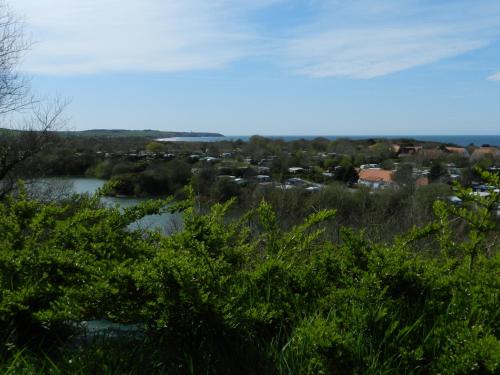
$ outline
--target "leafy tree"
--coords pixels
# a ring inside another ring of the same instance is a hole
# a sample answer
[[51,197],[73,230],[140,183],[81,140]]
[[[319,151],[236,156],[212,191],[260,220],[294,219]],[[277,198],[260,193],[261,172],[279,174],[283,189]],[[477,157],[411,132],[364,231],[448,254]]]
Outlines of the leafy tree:
[[110,160],[106,160],[101,162],[95,167],[93,174],[98,178],[103,179],[107,179],[111,177],[112,175],[113,168],[113,164]]
[[440,180],[441,178],[447,174],[447,171],[439,161],[436,161],[432,163],[429,173],[429,180],[432,182],[436,182]]
[[355,168],[352,165],[347,167],[341,166],[336,167],[334,171],[334,180],[339,181],[341,181],[348,184],[352,184],[357,182],[359,178],[358,174]]
[[413,186],[414,182],[413,171],[413,166],[410,164],[403,164],[399,165],[395,173],[394,174],[394,181],[400,185],[409,187]]
[[385,159],[381,164],[381,168],[385,170],[393,170],[394,168],[394,161],[390,159]]
[[327,139],[322,137],[317,137],[319,138],[315,138],[311,143],[311,145],[312,149],[318,152],[327,152],[329,148],[331,142]]
[[161,153],[166,151],[166,147],[164,143],[158,142],[153,141],[148,144],[147,143],[146,149],[148,152],[157,153]]

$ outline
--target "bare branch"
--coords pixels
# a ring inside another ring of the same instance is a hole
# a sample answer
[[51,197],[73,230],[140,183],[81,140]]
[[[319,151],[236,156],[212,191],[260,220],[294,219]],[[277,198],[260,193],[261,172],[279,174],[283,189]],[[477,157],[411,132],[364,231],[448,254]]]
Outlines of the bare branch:
[[36,155],[46,147],[48,147],[57,137],[55,132],[62,129],[65,125],[66,121],[63,115],[65,108],[69,103],[56,99],[51,102],[42,102],[33,107],[31,116],[25,120],[22,126],[0,137],[0,198],[10,191],[11,191],[14,185],[13,181],[16,170],[22,163]]
[[29,80],[18,72],[19,62],[23,54],[28,51],[31,45],[24,36],[24,24],[19,18],[12,14],[7,5],[2,1],[0,4],[0,115],[20,110],[29,107],[32,103],[32,99],[29,94]]
[[3,0],[0,0],[0,124],[4,124],[13,112],[16,119],[22,123],[12,123],[5,129],[0,128],[0,198],[13,189],[17,178],[27,174],[22,168],[23,163],[37,154],[54,141],[55,131],[60,130],[66,122],[62,115],[68,103],[57,98],[53,100],[36,100],[30,95],[29,80],[18,71],[20,58],[32,46],[25,37],[23,22],[13,14]]

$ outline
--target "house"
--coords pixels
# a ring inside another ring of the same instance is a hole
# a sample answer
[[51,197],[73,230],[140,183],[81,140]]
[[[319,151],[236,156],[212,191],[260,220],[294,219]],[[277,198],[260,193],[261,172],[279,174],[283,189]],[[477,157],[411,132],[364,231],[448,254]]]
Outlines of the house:
[[380,169],[380,164],[362,164],[361,166],[360,164],[360,169]]
[[378,169],[359,169],[359,175],[358,184],[370,187],[375,189],[389,187],[394,183],[393,178],[393,172],[388,170]]
[[247,184],[247,180],[246,179],[237,177],[237,178],[232,179],[234,180],[232,181],[238,185],[243,186],[245,186]]
[[320,186],[310,186],[305,189],[307,191],[305,192],[312,193],[318,192],[323,188]]
[[201,158],[198,160],[203,161],[207,163],[214,163],[218,161],[219,161],[219,159],[215,157],[208,156]]
[[400,150],[401,146],[397,144],[392,144],[390,147],[393,153],[398,154]]
[[473,185],[472,187],[473,193],[479,193],[480,196],[482,193],[486,193],[488,195],[492,192],[496,193],[500,193],[500,188],[494,186],[481,184],[479,185]]
[[444,148],[447,153],[457,155],[463,157],[468,157],[470,156],[469,153],[466,148],[462,147],[448,147],[448,146]]
[[438,159],[442,157],[443,157],[443,151],[439,149],[435,148],[431,149],[423,149],[418,153],[424,157],[424,158],[433,160],[434,159]]
[[495,147],[484,146],[486,147],[482,147],[475,149],[470,158],[472,160],[477,160],[489,155],[493,157],[500,157],[500,149],[499,149]]
[[289,173],[295,174],[297,173],[301,173],[305,171],[304,168],[298,167],[292,167],[288,169]]
[[259,166],[257,169],[258,173],[261,174],[266,174],[270,173],[270,168],[268,167],[263,166]]
[[461,179],[462,173],[459,168],[458,168],[453,164],[451,163],[447,165],[447,171],[451,181],[458,181]]
[[414,155],[421,151],[424,148],[421,146],[401,146],[399,147],[398,156],[402,157],[403,156],[407,156]]

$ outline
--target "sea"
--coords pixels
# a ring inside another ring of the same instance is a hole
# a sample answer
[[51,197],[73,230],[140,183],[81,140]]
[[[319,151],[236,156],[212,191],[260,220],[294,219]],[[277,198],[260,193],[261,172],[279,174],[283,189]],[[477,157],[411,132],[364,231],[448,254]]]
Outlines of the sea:
[[[430,141],[461,146],[475,145],[476,146],[488,145],[493,146],[500,146],[500,135],[265,135],[264,137],[272,139],[280,139],[284,141],[293,141],[303,139],[308,140],[312,140],[319,137],[331,140],[346,139],[356,140],[373,139],[413,139],[419,141],[426,142]],[[238,140],[247,141],[253,136],[250,135],[229,135],[220,137],[184,137],[166,138],[158,139],[158,141],[171,142],[207,142],[234,141]]]

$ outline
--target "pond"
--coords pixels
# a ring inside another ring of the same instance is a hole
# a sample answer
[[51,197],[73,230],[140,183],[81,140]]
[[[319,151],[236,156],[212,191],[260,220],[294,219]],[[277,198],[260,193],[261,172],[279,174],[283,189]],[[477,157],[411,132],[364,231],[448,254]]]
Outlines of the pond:
[[[35,189],[46,191],[50,191],[54,196],[66,194],[69,192],[80,194],[94,194],[107,181],[93,178],[79,178],[70,177],[66,178],[48,178],[35,181]],[[131,225],[132,228],[149,229],[158,229],[165,234],[171,234],[181,229],[183,225],[182,219],[182,215],[177,213],[175,214],[166,213],[161,215],[149,215],[139,220]],[[118,206],[121,208],[125,208],[136,205],[139,203],[152,198],[115,197],[104,197],[100,200],[107,206]]]

